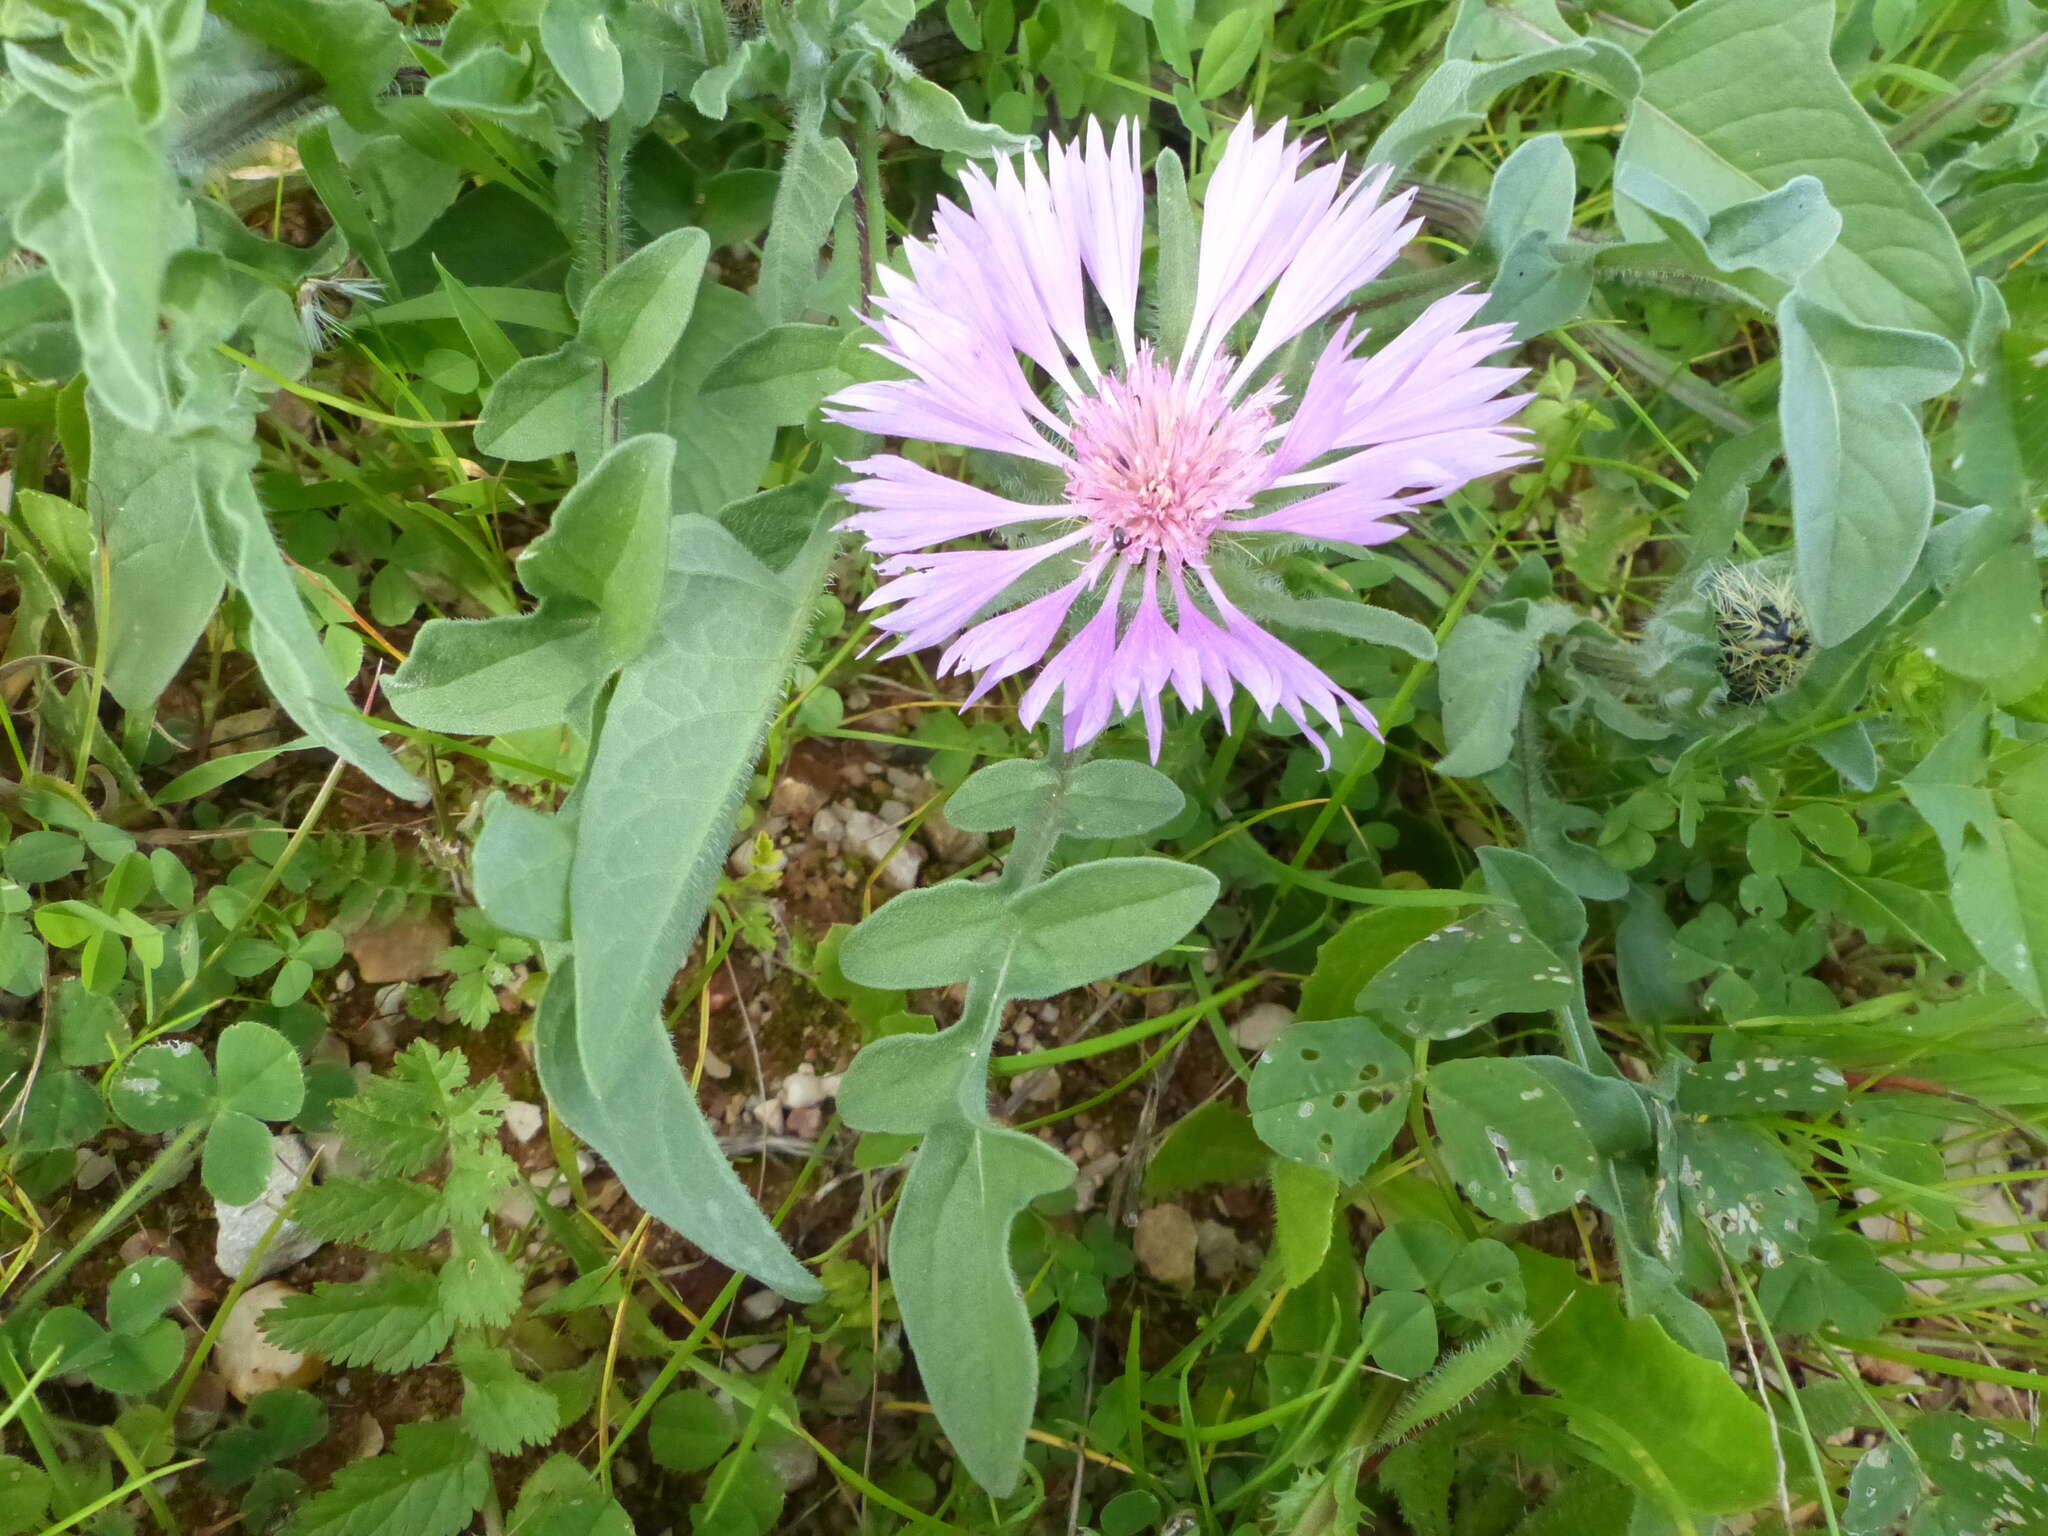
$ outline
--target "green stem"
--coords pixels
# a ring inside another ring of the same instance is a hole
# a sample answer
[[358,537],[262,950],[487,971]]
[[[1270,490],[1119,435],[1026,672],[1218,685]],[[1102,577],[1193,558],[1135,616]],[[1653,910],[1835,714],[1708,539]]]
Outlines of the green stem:
[[[625,252],[622,207],[624,154],[613,154],[608,120],[593,122],[590,131],[593,206],[584,255],[593,288],[620,263]],[[622,435],[620,398],[612,388],[609,363],[599,364],[601,453],[617,445]]]
[[993,1064],[994,1074],[1001,1076],[1013,1076],[1042,1068],[1102,1055],[1142,1041],[1192,1021],[1209,1010],[1249,992],[1263,983],[1264,976],[1252,976],[1234,983],[1210,997],[1158,1017],[1147,1019],[1114,1031],[1057,1047],[1005,1057]]
[[1914,149],[1957,113],[1976,110],[1981,96],[2000,80],[2048,49],[2048,32],[2044,32],[2013,50],[1982,71],[1972,80],[1949,95],[1936,98],[1919,112],[1899,125],[1890,136],[1891,148],[1902,154]]
[[185,1127],[161,1150],[142,1174],[103,1212],[83,1237],[72,1243],[28,1288],[13,1304],[10,1311],[19,1316],[48,1294],[84,1257],[126,1223],[131,1215],[183,1171],[186,1157],[206,1127],[201,1123]]
[[53,1356],[35,1369],[33,1375],[26,1375],[4,1340],[0,1338],[0,1385],[13,1395],[7,1415],[0,1418],[1,1425],[19,1416],[22,1428],[48,1475],[57,1501],[67,1506],[76,1502],[80,1496],[66,1470],[68,1463],[36,1396],[37,1389],[52,1371],[57,1357]]
[[[1331,826],[1369,774],[1376,770],[1386,755],[1384,741],[1375,741],[1361,750],[1333,793],[1318,810],[1305,836],[1286,866],[1276,874],[1276,887],[1267,903],[1266,912],[1242,953],[1257,954],[1259,943]],[[1485,556],[1475,561],[1446,609],[1434,633],[1439,647],[1449,636],[1479,588],[1503,535],[1497,530]],[[1414,662],[1384,714],[1391,723],[1405,720],[1409,706],[1434,663],[1420,660]]]
[[[318,820],[337,787],[346,763],[338,758],[328,772],[305,816],[251,898],[195,972],[180,983],[164,1001],[156,1016],[169,1013],[211,965],[217,962],[252,914],[260,909]],[[153,1027],[134,1044],[137,1049],[161,1031]],[[126,1056],[117,1059],[112,1070],[118,1070]]]
[[111,589],[110,552],[105,528],[103,524],[96,528],[96,555],[94,567],[98,621],[96,628],[93,662],[74,769],[74,786],[82,792],[88,782],[105,676],[108,637],[113,626],[109,612]]
[[1334,1536],[1341,1513],[1341,1502],[1335,1491],[1335,1479],[1341,1476],[1359,1476],[1381,1430],[1397,1404],[1406,1383],[1395,1379],[1381,1379],[1355,1417],[1343,1449],[1333,1458],[1329,1474],[1293,1528],[1293,1536]]
[[877,250],[887,245],[887,217],[881,177],[880,130],[876,125],[863,121],[856,135],[856,152],[858,168],[856,215],[858,222],[863,297],[872,294],[875,286]]
[[[1001,953],[982,963],[971,976],[962,1017],[954,1027],[973,1043],[958,1089],[958,1105],[969,1123],[991,1123],[987,1105],[988,1081],[995,1038],[1000,1025],[1013,946],[1005,946]],[[1079,761],[1056,745],[1049,750],[1047,760],[1055,775],[1054,789],[1034,815],[1019,826],[1004,859],[1004,867],[995,887],[1011,898],[1041,881],[1057,842],[1070,774]]]
[[650,1413],[681,1371],[693,1362],[703,1342],[710,1334],[715,1323],[737,1299],[742,1277],[736,1273],[728,1281],[710,1307],[703,1312],[687,1337],[676,1345],[649,1387],[616,1424],[598,1460],[598,1472],[604,1473],[615,1455],[641,1421]]

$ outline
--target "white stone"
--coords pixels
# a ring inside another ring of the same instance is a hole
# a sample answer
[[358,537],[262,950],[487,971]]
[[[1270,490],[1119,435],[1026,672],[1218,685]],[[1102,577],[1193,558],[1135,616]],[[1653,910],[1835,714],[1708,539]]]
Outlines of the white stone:
[[81,1148],[77,1151],[74,1172],[74,1185],[81,1192],[87,1192],[95,1188],[115,1171],[115,1165],[112,1159],[104,1154],[87,1148]]
[[1197,1257],[1202,1273],[1207,1279],[1220,1284],[1229,1282],[1240,1269],[1256,1268],[1259,1258],[1257,1247],[1247,1243],[1231,1228],[1216,1220],[1203,1220],[1197,1226]]
[[1045,1067],[1026,1074],[1019,1082],[1018,1089],[1023,1093],[1025,1102],[1033,1104],[1056,1104],[1061,1096],[1062,1082],[1057,1067]]
[[516,1142],[525,1143],[530,1141],[541,1132],[545,1124],[545,1114],[540,1106],[526,1101],[512,1100],[507,1105],[504,1112],[504,1124],[507,1131]]
[[981,857],[988,850],[988,838],[983,834],[967,832],[954,826],[945,816],[942,808],[935,807],[924,819],[920,826],[920,836],[939,858],[950,864],[965,865]]
[[871,862],[881,866],[880,882],[891,890],[904,891],[914,888],[926,856],[925,850],[912,838],[899,847],[900,828],[872,813],[856,809],[846,814],[844,825],[846,846]]
[[820,1457],[807,1441],[792,1435],[772,1434],[763,1436],[756,1446],[756,1451],[771,1469],[786,1494],[796,1492],[811,1482],[819,1471]]
[[1199,1236],[1196,1223],[1186,1210],[1177,1205],[1163,1204],[1148,1208],[1139,1218],[1133,1238],[1136,1257],[1145,1271],[1164,1284],[1181,1289],[1192,1288],[1195,1278]]
[[771,792],[769,806],[773,813],[795,820],[814,815],[823,802],[822,792],[806,781],[792,776],[778,781]]
[[252,1273],[244,1273],[256,1248],[306,1174],[311,1158],[310,1150],[297,1135],[287,1134],[273,1138],[273,1163],[267,1187],[254,1203],[236,1206],[214,1201],[218,1235],[214,1255],[217,1268],[231,1280],[260,1280],[297,1263],[320,1249],[325,1244],[288,1219],[284,1220]]
[[792,1111],[810,1108],[822,1103],[830,1094],[813,1067],[806,1064],[784,1078],[779,1099],[785,1108]]
[[266,1281],[251,1288],[239,1298],[218,1335],[215,1359],[229,1393],[244,1403],[263,1391],[280,1387],[309,1385],[324,1369],[317,1357],[283,1349],[270,1342],[259,1327],[262,1314],[299,1292],[282,1282]]
[[316,1160],[315,1164],[319,1177],[369,1177],[375,1174],[374,1166],[348,1146],[346,1139],[339,1131],[329,1131],[303,1133],[303,1139]]
[[497,1220],[505,1226],[514,1230],[522,1230],[532,1224],[538,1215],[531,1193],[523,1187],[514,1186],[499,1202],[494,1213]]
[[1249,1009],[1232,1024],[1230,1031],[1233,1040],[1245,1052],[1255,1054],[1263,1051],[1295,1020],[1293,1011],[1277,1003],[1263,1002]]

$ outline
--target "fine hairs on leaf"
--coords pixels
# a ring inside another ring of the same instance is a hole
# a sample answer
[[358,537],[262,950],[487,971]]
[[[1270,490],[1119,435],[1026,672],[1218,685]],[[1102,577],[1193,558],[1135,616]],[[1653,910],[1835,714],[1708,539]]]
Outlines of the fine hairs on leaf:
[[1526,1316],[1519,1316],[1494,1328],[1450,1356],[1406,1393],[1377,1437],[1376,1446],[1397,1444],[1464,1405],[1520,1361],[1534,1335],[1534,1323]]
[[1159,858],[1105,859],[1045,877],[1059,835],[1094,823],[1142,832],[1175,814],[1180,792],[1154,770],[1132,763],[1076,763],[1057,752],[1039,769],[1004,762],[983,769],[958,789],[974,824],[1017,827],[1000,880],[989,886],[956,881],[899,896],[854,930],[840,950],[847,978],[871,988],[967,982],[964,1017],[940,1035],[885,1038],[856,1057],[841,1092],[841,1111],[856,1129],[924,1135],[906,1181],[889,1242],[897,1306],[940,1422],[978,1483],[1000,1495],[1016,1485],[1037,1390],[1037,1349],[1017,1278],[1010,1271],[1007,1236],[1026,1203],[1066,1186],[1073,1164],[1047,1145],[991,1121],[984,1078],[1006,998],[1045,996],[1140,964],[1185,935],[1212,903],[1218,884],[1207,872]]

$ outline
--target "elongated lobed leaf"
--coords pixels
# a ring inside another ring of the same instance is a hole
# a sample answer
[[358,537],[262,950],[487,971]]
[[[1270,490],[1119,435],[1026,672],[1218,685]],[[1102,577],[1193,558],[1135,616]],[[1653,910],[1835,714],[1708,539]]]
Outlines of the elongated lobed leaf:
[[550,966],[550,984],[535,1022],[536,1063],[550,1103],[565,1123],[607,1161],[640,1206],[720,1261],[796,1299],[809,1300],[823,1294],[815,1279],[793,1258],[731,1166],[701,1112],[656,1013],[645,1013],[639,1030],[606,1029],[608,1064],[628,1081],[601,1093],[585,1071],[576,1005],[578,965],[557,957]]
[[[1804,174],[1818,178],[1842,219],[1841,237],[1808,277],[1814,296],[1862,324],[1929,331],[1958,343],[1966,333],[1974,304],[1971,281],[1954,235],[1837,74],[1830,55],[1835,13],[1830,0],[1701,0],[1665,23],[1636,54],[1643,78],[1617,162],[1617,183],[1637,165],[1682,191],[1709,214],[1775,189]],[[1616,209],[1631,239],[1655,239],[1654,223],[1624,196]]]
[[653,641],[621,674],[575,803],[579,831],[570,869],[570,930],[577,963],[555,976],[541,1054],[545,1085],[574,1130],[611,1161],[639,1202],[716,1256],[795,1296],[816,1295],[816,1283],[794,1262],[730,1170],[688,1090],[660,1022],[662,997],[689,949],[716,884],[741,792],[755,761],[761,732],[805,627],[833,538],[821,529],[785,573],[770,572],[716,522],[686,515],[672,527],[668,581]]
[[1075,1171],[1066,1156],[1018,1131],[957,1120],[937,1125],[927,1134],[904,1186],[890,1240],[890,1269],[903,1322],[911,1338],[926,1391],[960,1458],[976,1481],[999,1498],[1013,1489],[1021,1470],[1024,1439],[1036,1404],[1037,1344],[1008,1253],[1012,1221],[1031,1200],[1066,1187]]
[[1783,377],[1780,418],[1791,477],[1799,588],[1814,635],[1824,645],[1845,640],[1878,616],[1907,581],[1926,539],[1933,509],[1934,483],[1917,406],[1952,386],[1961,370],[1961,353],[1937,334],[1862,325],[1801,294],[1779,307]]
[[249,606],[251,646],[265,680],[276,699],[310,736],[362,771],[391,794],[420,802],[427,798],[425,786],[398,765],[333,676],[296,585],[273,538],[248,471],[252,453],[224,442],[201,458],[198,483],[205,532],[219,566],[227,571]]
[[151,707],[183,664],[219,604],[225,580],[202,526],[193,446],[138,432],[89,398],[93,459],[87,499],[97,523],[105,529],[109,562],[106,611],[107,690],[129,710]]

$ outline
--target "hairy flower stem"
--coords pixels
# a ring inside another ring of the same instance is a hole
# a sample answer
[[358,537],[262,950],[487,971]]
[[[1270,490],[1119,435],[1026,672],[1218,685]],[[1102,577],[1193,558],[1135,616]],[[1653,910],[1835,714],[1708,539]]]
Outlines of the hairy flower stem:
[[[1000,1025],[1011,951],[1007,948],[983,962],[970,978],[963,1014],[956,1026],[971,1043],[967,1070],[962,1074],[958,1103],[966,1119],[976,1123],[992,1123],[987,1107],[987,1084],[994,1041]],[[1043,881],[1059,832],[1068,785],[1083,756],[1053,745],[1046,757],[1055,774],[1055,788],[1030,819],[1018,826],[996,887],[1012,898]]]
[[1380,1432],[1392,1414],[1407,1383],[1391,1378],[1379,1380],[1355,1416],[1343,1447],[1333,1459],[1329,1473],[1291,1530],[1291,1536],[1335,1536],[1343,1511],[1343,1500],[1337,1491],[1337,1478],[1348,1477],[1358,1481],[1385,1456],[1384,1448],[1373,1454]]

